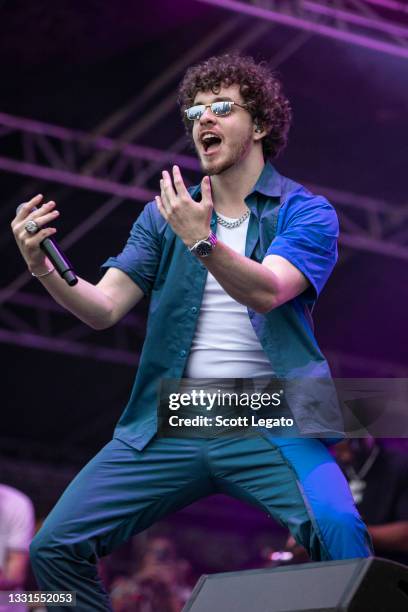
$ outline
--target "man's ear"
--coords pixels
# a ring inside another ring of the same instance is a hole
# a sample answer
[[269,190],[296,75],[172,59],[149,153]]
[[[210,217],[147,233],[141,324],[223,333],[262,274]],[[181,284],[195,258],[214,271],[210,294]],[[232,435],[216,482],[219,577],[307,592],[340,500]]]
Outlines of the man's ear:
[[255,121],[253,126],[254,132],[254,139],[257,141],[262,139],[266,134],[266,130],[264,130],[260,123]]

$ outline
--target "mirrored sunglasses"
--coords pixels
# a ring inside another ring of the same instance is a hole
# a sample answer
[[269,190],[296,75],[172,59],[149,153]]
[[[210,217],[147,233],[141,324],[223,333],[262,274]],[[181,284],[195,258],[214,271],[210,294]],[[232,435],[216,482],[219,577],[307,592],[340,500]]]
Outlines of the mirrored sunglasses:
[[232,110],[233,104],[241,108],[245,108],[245,105],[241,105],[233,101],[218,101],[211,104],[204,105],[204,104],[195,105],[185,110],[186,115],[188,119],[192,121],[200,119],[204,113],[206,108],[210,108],[212,113],[217,116],[226,116],[230,114]]

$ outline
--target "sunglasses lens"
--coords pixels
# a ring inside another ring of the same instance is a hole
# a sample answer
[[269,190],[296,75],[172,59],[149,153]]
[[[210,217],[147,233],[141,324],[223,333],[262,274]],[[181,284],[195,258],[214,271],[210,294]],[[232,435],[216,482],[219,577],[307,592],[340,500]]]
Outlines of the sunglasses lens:
[[[211,111],[217,116],[225,116],[230,114],[232,108],[233,102],[229,101],[219,101],[207,106],[211,106]],[[200,119],[205,112],[206,106],[199,104],[201,105],[196,105],[189,108],[185,110],[188,120],[194,121]]]
[[232,107],[232,102],[228,101],[219,101],[221,102],[216,102],[212,104],[211,109],[215,115],[220,116],[228,115],[231,111]]
[[196,105],[186,109],[186,114],[188,119],[193,121],[199,119],[205,111],[205,106],[203,105]]

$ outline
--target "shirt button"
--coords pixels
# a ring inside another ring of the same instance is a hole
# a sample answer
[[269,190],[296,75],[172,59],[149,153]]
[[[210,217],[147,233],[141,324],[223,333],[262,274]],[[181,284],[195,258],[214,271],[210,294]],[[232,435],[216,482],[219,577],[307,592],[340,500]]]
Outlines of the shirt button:
[[197,313],[197,309],[198,311],[197,307],[193,306],[191,309],[191,311],[193,314]]
[[212,219],[210,223],[210,227],[211,225],[212,227],[216,224],[216,220],[214,219]]
[[182,349],[184,350],[181,350],[179,354],[181,358],[182,357],[185,357],[187,353],[186,350]]

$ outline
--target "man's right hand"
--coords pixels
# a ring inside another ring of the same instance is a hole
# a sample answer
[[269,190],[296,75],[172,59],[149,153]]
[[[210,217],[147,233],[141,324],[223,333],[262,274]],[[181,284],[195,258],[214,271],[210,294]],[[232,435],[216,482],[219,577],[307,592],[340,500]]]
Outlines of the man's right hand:
[[[19,249],[30,271],[39,274],[49,269],[50,265],[47,259],[40,248],[40,243],[46,238],[56,233],[56,228],[52,227],[43,227],[59,217],[59,211],[55,209],[56,204],[53,200],[40,205],[43,199],[43,195],[39,194],[23,205],[20,209],[11,223],[12,230]],[[33,234],[28,233],[24,227],[25,223],[29,220],[35,220],[40,229],[37,233]],[[33,211],[34,206],[39,209]]]
[[[61,305],[90,327],[94,329],[105,329],[112,326],[119,320],[143,297],[143,293],[139,286],[124,271],[111,267],[96,285],[91,284],[78,276],[78,283],[72,287],[68,286],[58,274],[45,275],[39,279],[51,296]],[[40,206],[43,199],[43,195],[38,195],[22,206],[11,224],[17,244],[30,271],[36,275],[41,275],[53,267],[40,248],[41,241],[55,233],[56,229],[52,227],[43,227],[58,217],[58,212],[55,208],[55,202],[51,201]],[[40,229],[36,234],[30,234],[25,230],[24,225],[29,220],[35,220]],[[33,212],[34,206],[39,208]]]

